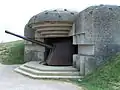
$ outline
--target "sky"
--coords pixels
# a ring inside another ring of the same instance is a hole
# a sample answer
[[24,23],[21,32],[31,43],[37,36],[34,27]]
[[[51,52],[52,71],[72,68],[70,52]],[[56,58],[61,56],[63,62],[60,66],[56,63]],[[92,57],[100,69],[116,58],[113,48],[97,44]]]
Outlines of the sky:
[[120,0],[0,0],[0,43],[2,42],[6,42],[11,41],[20,40],[20,39],[14,36],[9,35],[3,32],[6,30],[8,30],[15,33],[22,35],[24,35],[24,27],[26,23],[27,25],[28,20],[34,15],[39,13],[45,10],[54,9],[65,9],[77,11],[79,12],[90,6],[94,5],[98,5],[102,4],[107,5],[105,4],[110,5],[119,5],[120,7]]

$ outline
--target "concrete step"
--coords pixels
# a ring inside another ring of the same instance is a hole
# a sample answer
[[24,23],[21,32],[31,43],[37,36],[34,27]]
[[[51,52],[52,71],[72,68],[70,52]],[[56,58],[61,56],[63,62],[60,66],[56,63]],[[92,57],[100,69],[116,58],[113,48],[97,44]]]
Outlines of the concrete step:
[[40,64],[39,65],[39,61],[31,61],[23,65],[26,67],[37,70],[44,71],[62,71],[66,72],[67,71],[73,72],[77,72],[79,71],[75,68],[71,66],[48,66]]
[[41,75],[36,75],[29,72],[27,72],[23,70],[19,69],[21,68],[16,68],[15,71],[26,76],[36,79],[57,79],[62,78],[62,79],[75,78],[83,78],[83,76],[55,76]]
[[48,66],[41,64],[38,63],[41,61],[31,61],[29,62],[28,62],[15,69],[15,71],[19,73],[30,77],[36,79],[47,78],[45,79],[50,78],[50,79],[54,78],[58,79],[59,78],[82,78],[84,77],[79,75],[79,71],[71,66]]
[[35,75],[41,75],[54,76],[79,76],[79,72],[77,71],[65,71],[67,72],[63,71],[43,71],[34,69],[27,67],[26,67],[23,65],[18,68],[24,71],[28,72]]

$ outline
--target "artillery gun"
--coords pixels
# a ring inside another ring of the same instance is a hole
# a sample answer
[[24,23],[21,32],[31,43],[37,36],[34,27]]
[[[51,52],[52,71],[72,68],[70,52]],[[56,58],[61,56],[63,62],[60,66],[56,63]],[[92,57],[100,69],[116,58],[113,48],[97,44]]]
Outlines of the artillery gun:
[[59,66],[67,65],[67,66],[72,64],[72,60],[71,59],[72,55],[71,51],[71,47],[69,47],[70,41],[65,42],[67,41],[65,41],[54,43],[51,44],[53,45],[49,45],[40,41],[35,40],[28,38],[24,36],[19,35],[6,30],[5,29],[5,33],[18,37],[31,42],[42,46],[48,49],[49,49],[49,54],[45,57],[46,61],[45,59],[44,62],[46,65],[50,65]]
[[[54,47],[50,45],[48,45],[40,41],[31,39],[17,34],[13,33],[9,31],[5,30],[5,33],[18,37],[31,42],[42,46],[47,48],[50,49],[50,53],[49,54],[48,56],[51,57],[49,55],[51,55],[52,52],[54,52]],[[48,58],[47,56],[47,61],[48,59]],[[46,61],[46,60],[45,59],[45,61]]]

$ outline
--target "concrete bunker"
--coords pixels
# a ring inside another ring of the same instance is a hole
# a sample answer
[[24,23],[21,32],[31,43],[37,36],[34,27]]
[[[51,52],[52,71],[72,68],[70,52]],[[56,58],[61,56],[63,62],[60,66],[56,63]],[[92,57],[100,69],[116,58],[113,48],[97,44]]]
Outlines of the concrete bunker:
[[[35,61],[34,62],[26,64],[25,64],[21,67],[20,67],[15,71],[26,74],[26,71],[30,71],[27,75],[35,78],[37,77],[41,78],[44,77],[48,77],[46,76],[40,76],[44,74],[42,73],[53,74],[49,77],[69,78],[79,78],[92,72],[97,68],[102,65],[104,64],[108,57],[109,57],[115,54],[120,51],[120,38],[119,40],[120,32],[120,7],[118,6],[106,5],[102,5],[98,6],[92,6],[78,13],[76,12],[72,12],[65,9],[66,10],[50,10],[42,12],[32,17],[26,25],[25,30],[25,36],[34,40],[42,41],[43,42],[52,45],[56,45],[57,47],[56,51],[58,54],[54,56],[59,56],[57,61],[56,57],[51,57],[54,59],[50,59],[49,54],[50,50],[46,48],[30,42],[26,41],[25,42],[25,50],[24,60],[27,62]],[[40,70],[38,72],[34,72],[34,76],[33,74],[29,73],[35,71],[30,69]],[[52,71],[48,73],[46,72],[40,72],[43,71]],[[47,60],[47,56],[49,60]],[[42,62],[47,62],[47,65],[46,63]],[[58,72],[60,73],[58,76]]]
[[[77,14],[77,12],[71,12],[65,9],[66,10],[57,10],[45,11],[36,15],[31,18],[27,25],[30,26],[32,30],[25,28],[25,36],[39,41],[43,41],[45,43],[50,45],[55,46],[55,48],[54,52],[51,52],[51,50],[47,48],[42,47],[40,48],[44,48],[44,51],[41,50],[42,53],[43,51],[43,55],[42,58],[44,58],[45,63],[46,61],[45,65],[63,66],[68,66],[72,65],[73,61],[72,55],[76,53],[77,49],[77,46],[72,44],[73,40],[72,36],[70,36],[70,32],[72,31],[72,26]],[[25,61],[29,61],[29,60],[28,55],[24,57],[27,57],[28,59],[28,60]],[[29,45],[24,46],[26,47]],[[34,58],[33,56],[32,58]]]

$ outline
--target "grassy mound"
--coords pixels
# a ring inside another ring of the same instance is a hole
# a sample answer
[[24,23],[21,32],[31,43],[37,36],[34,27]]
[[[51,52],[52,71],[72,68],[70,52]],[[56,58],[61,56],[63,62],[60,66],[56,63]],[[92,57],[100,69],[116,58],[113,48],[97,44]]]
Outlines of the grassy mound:
[[78,84],[83,85],[89,89],[87,90],[120,90],[120,53],[118,53],[108,61],[104,66],[100,68],[95,72],[92,74],[85,77],[82,82],[77,81],[77,83],[80,83]]
[[24,63],[24,45],[23,41],[19,40],[17,41],[9,42],[5,43],[1,43],[0,46],[0,63],[7,64],[20,64]]

